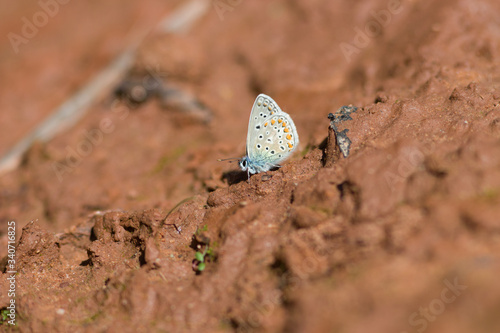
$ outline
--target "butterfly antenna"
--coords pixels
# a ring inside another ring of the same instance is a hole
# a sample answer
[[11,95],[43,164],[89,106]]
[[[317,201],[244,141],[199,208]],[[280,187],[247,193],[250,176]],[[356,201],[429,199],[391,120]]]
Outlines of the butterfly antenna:
[[219,159],[216,161],[229,161],[229,163],[235,162],[241,159],[239,158],[227,158],[225,159]]

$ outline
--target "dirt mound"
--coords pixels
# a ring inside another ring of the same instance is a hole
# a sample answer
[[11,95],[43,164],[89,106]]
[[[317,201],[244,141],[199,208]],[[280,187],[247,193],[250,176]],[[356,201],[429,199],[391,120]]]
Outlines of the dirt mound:
[[[384,1],[351,2],[244,2],[215,8],[187,36],[154,35],[144,43],[126,85],[121,85],[122,96],[129,96],[139,77],[161,72],[166,83],[138,103],[109,110],[109,104],[100,105],[73,130],[46,144],[33,147],[13,177],[0,179],[6,200],[0,204],[1,215],[26,217],[38,213],[41,220],[27,224],[18,242],[18,324],[23,331],[67,331],[152,332],[156,331],[253,332],[494,332],[500,329],[498,314],[500,291],[495,282],[500,271],[500,94],[499,85],[500,27],[496,19],[500,4],[493,0],[470,3],[457,0],[435,3]],[[294,120],[302,139],[299,153],[277,170],[248,177],[233,164],[218,163],[215,159],[240,155],[244,151],[248,113],[257,92],[269,93]],[[62,175],[53,170],[54,163],[67,163],[65,147],[76,147],[106,117],[116,126],[90,154]],[[10,298],[1,293],[0,308],[6,308]],[[179,96],[180,104],[170,103],[173,92]],[[2,279],[2,291],[9,285]]]

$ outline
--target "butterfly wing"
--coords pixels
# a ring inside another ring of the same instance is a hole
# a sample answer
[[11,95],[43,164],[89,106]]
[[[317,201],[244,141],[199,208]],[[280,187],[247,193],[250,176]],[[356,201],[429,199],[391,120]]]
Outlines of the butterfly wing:
[[251,111],[247,136],[247,155],[252,162],[259,166],[267,166],[267,170],[271,167],[280,163],[289,157],[299,144],[299,139],[296,128],[291,118],[287,113],[283,112],[274,100],[270,97],[264,94],[260,94],[255,101]]

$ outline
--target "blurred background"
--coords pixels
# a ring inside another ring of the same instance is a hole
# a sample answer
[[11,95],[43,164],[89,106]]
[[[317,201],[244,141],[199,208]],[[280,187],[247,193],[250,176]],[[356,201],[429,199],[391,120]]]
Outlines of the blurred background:
[[1,48],[2,60],[0,64],[3,78],[1,123],[5,127],[11,128],[10,133],[2,133],[0,151],[3,155],[55,109],[103,69],[113,60],[133,44],[140,42],[145,35],[155,27],[154,22],[159,22],[177,2],[173,1],[152,1],[145,5],[141,5],[131,2],[81,3],[69,1],[36,1],[24,4],[3,1],[1,17],[2,41]]

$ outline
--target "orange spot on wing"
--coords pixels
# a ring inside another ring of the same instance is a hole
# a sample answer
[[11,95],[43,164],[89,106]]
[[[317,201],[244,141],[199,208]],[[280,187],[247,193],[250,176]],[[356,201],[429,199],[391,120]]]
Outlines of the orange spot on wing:
[[289,140],[291,140],[292,137],[291,134],[289,134],[285,137]]
[[282,123],[282,121],[284,120],[280,119],[279,118],[278,123]]
[[286,133],[290,132],[289,131],[289,128],[285,128],[284,131]]
[[267,121],[264,125],[264,127],[267,127],[268,123]]
[[271,125],[274,125],[276,121],[274,119],[272,120],[271,121]]
[[293,144],[289,143],[288,144],[289,148],[292,149],[293,148]]

